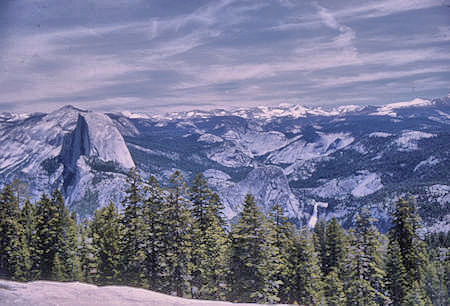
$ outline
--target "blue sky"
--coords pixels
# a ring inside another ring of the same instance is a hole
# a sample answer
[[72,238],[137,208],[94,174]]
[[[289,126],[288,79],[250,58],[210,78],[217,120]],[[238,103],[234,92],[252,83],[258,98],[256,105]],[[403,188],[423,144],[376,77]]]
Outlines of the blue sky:
[[1,111],[49,111],[66,104],[72,104],[82,108],[105,111],[131,110],[155,113],[193,109],[207,109],[287,103],[308,105],[379,104],[410,100],[416,97],[446,97],[450,89],[450,0],[381,0],[373,1],[351,0],[340,1],[246,0],[114,0],[0,0],[0,107]]

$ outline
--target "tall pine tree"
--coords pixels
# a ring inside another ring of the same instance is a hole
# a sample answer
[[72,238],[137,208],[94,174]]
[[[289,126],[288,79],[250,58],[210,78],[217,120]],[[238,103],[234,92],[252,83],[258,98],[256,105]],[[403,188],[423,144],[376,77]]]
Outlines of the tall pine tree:
[[189,209],[190,207],[184,178],[180,171],[175,171],[170,180],[170,188],[166,198],[166,204],[163,213],[164,222],[163,226],[164,236],[164,256],[163,260],[166,270],[163,276],[163,291],[167,293],[179,296],[183,296],[188,293],[190,293],[189,286],[191,256],[192,252],[192,228],[193,220]]
[[26,243],[26,238],[23,226],[20,222],[20,212],[17,198],[14,195],[11,185],[6,185],[0,193],[0,274],[15,280],[26,280],[29,275],[29,272],[31,268],[30,256],[28,247]]
[[96,275],[96,283],[102,285],[111,285],[120,283],[120,270],[121,266],[120,249],[120,243],[123,231],[121,222],[117,207],[111,201],[108,205],[95,212],[95,215],[90,225],[90,230],[92,238],[92,248],[95,253],[96,265],[97,272]]
[[243,207],[238,224],[233,227],[231,234],[230,282],[231,290],[229,298],[233,301],[262,303],[277,301],[278,293],[272,284],[267,282],[269,277],[267,251],[268,246],[266,224],[265,217],[256,205],[254,197],[249,193],[245,199]]
[[135,286],[140,286],[145,280],[144,260],[145,258],[145,229],[143,217],[143,204],[142,183],[142,179],[135,168],[130,170],[127,180],[129,185],[127,190],[125,191],[126,195],[122,203],[124,207],[124,212],[122,220],[123,228],[124,232],[122,237],[121,248],[122,278],[125,284]]
[[399,198],[393,217],[393,226],[389,233],[388,261],[387,268],[387,283],[388,289],[393,305],[403,305],[418,297],[426,303],[430,302],[428,297],[424,291],[425,285],[425,272],[428,261],[424,241],[418,236],[417,231],[419,228],[419,217],[416,211],[415,205],[412,200],[408,201]]

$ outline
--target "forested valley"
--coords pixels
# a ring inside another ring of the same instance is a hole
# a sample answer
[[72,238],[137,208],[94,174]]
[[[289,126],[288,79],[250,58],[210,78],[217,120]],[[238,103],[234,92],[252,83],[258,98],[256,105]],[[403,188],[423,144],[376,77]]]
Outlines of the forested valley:
[[81,220],[65,206],[62,192],[56,189],[51,195],[43,194],[38,201],[23,200],[13,185],[6,185],[0,193],[0,277],[20,281],[44,280],[63,281],[78,281],[102,285],[122,285],[140,287],[168,294],[197,299],[263,303],[283,303],[309,305],[448,305],[450,261],[448,251],[449,244],[447,233],[419,235],[420,221],[413,199],[399,199],[393,209],[391,230],[387,233],[381,234],[374,225],[375,220],[367,209],[358,213],[354,228],[344,229],[335,218],[319,221],[313,229],[295,226],[287,218],[281,205],[275,205],[269,215],[263,215],[251,193],[246,197],[238,220],[227,221],[222,212],[223,208],[220,197],[209,188],[204,177],[200,173],[189,185],[178,170],[171,176],[170,185],[162,187],[154,177],[145,182],[134,169],[129,175],[121,211],[115,203],[97,209],[94,216],[87,220]]

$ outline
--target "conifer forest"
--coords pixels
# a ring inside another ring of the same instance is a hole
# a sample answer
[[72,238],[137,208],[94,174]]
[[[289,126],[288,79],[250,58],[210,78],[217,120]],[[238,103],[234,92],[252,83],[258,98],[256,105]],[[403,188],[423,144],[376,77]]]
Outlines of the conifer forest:
[[319,220],[314,229],[296,226],[289,221],[281,206],[275,205],[269,215],[263,215],[251,193],[246,196],[239,218],[228,223],[223,214],[221,200],[208,186],[204,177],[200,174],[191,182],[187,183],[179,171],[173,173],[168,186],[161,186],[154,177],[144,182],[135,169],[129,173],[125,197],[122,203],[113,203],[97,209],[93,218],[81,220],[66,207],[62,192],[56,189],[51,195],[42,194],[39,200],[33,203],[21,194],[16,184],[5,185],[0,194],[0,277],[18,281],[49,280],[66,282],[78,281],[101,285],[124,285],[144,288],[167,294],[196,299],[257,303],[279,303],[309,305],[449,305],[449,281],[450,264],[447,233],[419,235],[420,221],[413,199],[400,199],[393,210],[391,227],[388,233],[380,233],[374,225],[375,220],[367,209],[358,213],[354,228],[344,229],[335,218],[328,220]]

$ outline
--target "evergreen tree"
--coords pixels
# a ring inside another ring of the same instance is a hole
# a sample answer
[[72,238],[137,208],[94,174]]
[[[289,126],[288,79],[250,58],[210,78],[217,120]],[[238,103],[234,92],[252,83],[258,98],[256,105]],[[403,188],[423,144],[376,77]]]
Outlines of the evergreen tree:
[[223,206],[218,195],[212,192],[207,185],[206,180],[201,173],[195,178],[189,193],[192,207],[193,227],[193,244],[191,266],[191,282],[192,296],[204,299],[223,299],[225,295],[225,277],[227,266],[227,259],[228,238],[223,225],[223,220],[221,213]]
[[390,231],[389,236],[388,258],[387,271],[387,283],[389,294],[394,305],[402,305],[408,302],[414,296],[422,296],[426,304],[428,298],[425,292],[416,292],[417,290],[423,291],[425,287],[425,271],[428,261],[424,243],[418,236],[417,231],[419,228],[419,219],[413,202],[400,199],[397,203],[393,218],[393,226]]
[[57,247],[56,254],[61,265],[61,276],[56,277],[56,280],[67,281],[79,280],[80,276],[80,264],[78,256],[78,228],[75,214],[70,215],[68,210],[65,205],[63,195],[58,189],[53,192],[52,199],[53,204],[58,209],[58,223],[56,224],[58,241],[57,239]]
[[327,272],[327,255],[326,234],[326,224],[325,220],[321,219],[317,223],[314,228],[314,242],[315,250],[318,252],[320,260],[320,265],[323,277],[324,276],[325,276]]
[[97,264],[96,251],[93,246],[92,242],[93,240],[92,233],[90,229],[90,224],[85,218],[80,225],[79,230],[80,243],[79,244],[78,255],[80,259],[81,275],[80,280],[84,282],[91,283],[96,283],[97,277]]
[[333,267],[330,272],[326,276],[324,282],[325,282],[324,289],[325,287],[325,292],[327,305],[332,306],[339,306],[346,305],[347,300],[345,292],[343,283],[339,277],[338,269],[337,267]]
[[308,229],[303,229],[294,240],[295,251],[296,255],[294,259],[295,267],[296,272],[294,276],[295,281],[292,285],[292,289],[293,293],[290,302],[296,302],[303,305],[325,305],[324,288],[324,284],[322,281],[322,275],[320,267],[319,259],[316,252],[315,253],[313,235]]
[[193,220],[189,208],[190,205],[187,196],[185,180],[180,171],[175,171],[170,180],[170,188],[166,198],[165,205],[163,212],[164,252],[162,260],[166,269],[165,273],[162,277],[163,285],[163,291],[170,294],[174,294],[181,297],[190,292],[188,284],[190,275],[190,268],[192,248],[192,226]]
[[267,254],[268,243],[266,235],[267,232],[265,228],[266,224],[264,215],[258,208],[252,195],[248,194],[245,199],[243,207],[238,224],[233,227],[231,234],[230,284],[231,288],[230,298],[232,301],[247,302],[273,302],[278,300],[277,293],[275,285],[267,282],[269,274],[267,262]]
[[96,265],[97,272],[96,275],[96,283],[103,285],[109,285],[118,284],[120,281],[120,271],[121,265],[120,256],[120,242],[122,238],[122,226],[118,210],[114,203],[110,202],[106,207],[96,210],[94,218],[90,226],[90,230],[92,238],[92,247],[95,253]]
[[124,232],[122,241],[121,250],[122,273],[124,284],[135,286],[141,285],[145,279],[144,261],[145,257],[145,242],[144,240],[145,230],[142,205],[143,200],[142,187],[142,180],[135,168],[130,170],[127,180],[129,185],[126,191],[126,196],[122,203],[124,207],[124,214],[122,220]]
[[31,267],[30,256],[27,244],[26,243],[26,238],[23,226],[19,221],[20,216],[20,212],[17,199],[14,195],[11,185],[6,185],[0,193],[0,274],[1,274],[14,280],[26,280],[29,275]]
[[165,251],[164,245],[165,233],[163,232],[164,228],[163,212],[165,203],[164,200],[164,193],[159,183],[156,178],[152,176],[144,187],[146,198],[143,209],[144,230],[145,236],[145,249],[144,247],[145,254],[144,265],[146,273],[147,285],[152,290],[162,290],[162,284],[161,279],[165,272],[165,268],[162,255]]
[[21,210],[20,215],[20,222],[24,230],[25,244],[28,248],[30,256],[30,268],[26,277],[27,280],[32,280],[36,279],[39,274],[39,257],[36,251],[36,247],[39,242],[36,235],[36,227],[35,206],[28,200],[26,200]]
[[270,227],[268,228],[272,230],[271,248],[278,253],[274,258],[279,262],[277,267],[273,270],[272,281],[278,284],[278,297],[282,303],[290,301],[291,292],[295,286],[295,276],[297,272],[297,267],[291,260],[295,259],[297,254],[293,255],[292,253],[296,253],[294,241],[294,227],[288,220],[283,206],[277,204],[272,207],[270,214],[269,212]]
[[326,276],[335,266],[337,268],[337,272],[341,281],[344,277],[344,265],[347,254],[348,245],[346,237],[345,231],[339,223],[339,222],[336,218],[332,218],[327,225],[326,230],[326,249],[325,272]]
[[384,294],[385,290],[384,285],[385,271],[383,270],[379,234],[372,222],[376,220],[372,218],[367,210],[363,210],[361,214],[357,215],[356,221],[355,242],[355,247],[353,250],[354,264],[347,294],[347,299],[354,305],[374,305],[385,304],[388,300]]
[[226,232],[221,223],[214,206],[210,206],[207,210],[207,217],[210,221],[208,226],[206,228],[200,245],[194,245],[200,249],[198,268],[202,276],[202,282],[199,291],[199,298],[215,300],[224,300],[227,294],[226,279],[229,265],[228,261],[229,253],[229,240]]
[[36,234],[38,242],[36,249],[36,252],[39,257],[39,278],[48,280],[52,279],[52,269],[59,242],[59,233],[60,229],[59,224],[59,210],[44,192],[37,203],[36,212]]

